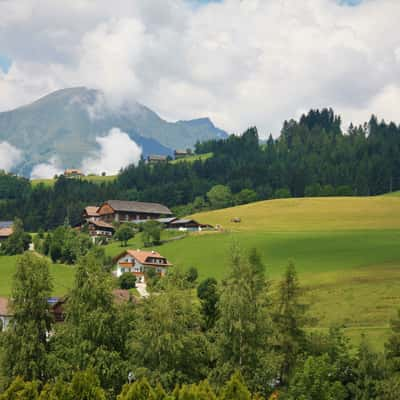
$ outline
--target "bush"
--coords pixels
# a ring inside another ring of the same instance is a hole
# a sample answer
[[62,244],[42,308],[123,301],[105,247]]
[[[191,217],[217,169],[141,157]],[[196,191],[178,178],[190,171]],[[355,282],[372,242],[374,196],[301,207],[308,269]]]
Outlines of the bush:
[[136,276],[131,273],[127,272],[129,273],[123,273],[118,279],[118,283],[120,288],[123,289],[131,289],[136,287]]

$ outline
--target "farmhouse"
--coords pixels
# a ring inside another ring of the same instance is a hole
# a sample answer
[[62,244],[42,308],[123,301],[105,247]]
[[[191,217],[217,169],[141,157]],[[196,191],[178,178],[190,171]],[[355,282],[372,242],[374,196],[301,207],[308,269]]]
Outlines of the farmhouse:
[[203,224],[193,219],[175,219],[165,225],[167,229],[172,229],[195,231],[200,231],[204,229],[210,229],[214,228],[211,225],[207,224]]
[[147,159],[147,163],[150,164],[167,163],[168,161],[168,157],[164,155],[149,155]]
[[150,203],[131,201],[109,200],[99,207],[98,212],[100,220],[110,223],[114,221],[119,222],[128,222],[151,219],[157,219],[163,216],[171,216],[172,212],[166,206],[156,203]]
[[0,221],[0,242],[7,239],[13,232],[13,222],[11,221]]
[[179,159],[184,158],[188,156],[192,155],[192,151],[189,149],[185,150],[176,150],[174,151],[174,155],[175,159]]
[[100,215],[98,213],[99,206],[86,206],[84,210],[82,216],[83,220],[87,222],[92,221],[96,221],[100,219]]
[[12,316],[9,307],[8,299],[4,297],[0,297],[0,332],[6,329],[8,325],[10,322]]
[[110,224],[106,222],[99,220],[89,220],[88,225],[89,235],[93,238],[111,238],[115,232],[115,228]]
[[73,178],[82,177],[84,176],[83,172],[78,169],[66,169],[64,172],[64,176],[68,178]]
[[115,273],[117,277],[121,276],[124,273],[131,273],[135,275],[139,282],[144,282],[146,272],[153,269],[158,275],[164,276],[169,268],[173,265],[164,257],[157,252],[153,251],[131,250],[127,250],[115,258],[117,264],[117,268]]

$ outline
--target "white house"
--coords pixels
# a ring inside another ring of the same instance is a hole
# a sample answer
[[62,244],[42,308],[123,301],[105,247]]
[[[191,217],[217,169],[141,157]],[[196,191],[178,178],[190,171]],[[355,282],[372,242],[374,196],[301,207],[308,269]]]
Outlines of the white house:
[[0,331],[5,330],[10,322],[12,316],[9,310],[8,299],[4,297],[0,297]]
[[161,256],[158,252],[154,251],[131,250],[127,250],[115,258],[117,267],[115,274],[118,277],[125,273],[130,273],[134,274],[139,282],[144,282],[146,272],[151,269],[161,276],[165,275],[167,271],[172,265],[165,257]]

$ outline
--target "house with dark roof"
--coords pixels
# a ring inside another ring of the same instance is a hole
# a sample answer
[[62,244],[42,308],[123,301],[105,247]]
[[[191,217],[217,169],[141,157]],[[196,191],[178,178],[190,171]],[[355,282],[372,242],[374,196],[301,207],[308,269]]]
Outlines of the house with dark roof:
[[168,161],[168,157],[164,155],[149,155],[147,158],[147,163],[150,164],[167,163]]
[[139,282],[144,282],[146,273],[151,269],[161,276],[164,276],[169,268],[173,266],[166,258],[155,251],[144,251],[137,249],[139,250],[126,250],[115,258],[117,266],[115,274],[118,277],[125,273],[130,273],[134,274]]
[[108,223],[117,222],[130,222],[140,220],[157,219],[163,216],[171,216],[172,214],[171,210],[167,207],[161,204],[156,203],[152,203],[132,201],[108,200],[100,206],[97,211],[100,220]]
[[109,223],[99,220],[89,220],[87,224],[88,224],[88,228],[89,234],[92,238],[104,238],[108,239],[112,237],[114,235],[115,231],[115,230],[114,226]]
[[174,151],[174,158],[177,159],[181,159],[192,155],[192,153],[191,149],[183,150],[179,149]]

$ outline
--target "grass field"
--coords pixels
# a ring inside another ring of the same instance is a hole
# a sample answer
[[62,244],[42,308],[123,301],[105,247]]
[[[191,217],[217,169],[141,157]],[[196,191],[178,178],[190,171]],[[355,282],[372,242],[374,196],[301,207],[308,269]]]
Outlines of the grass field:
[[[78,179],[80,179],[94,183],[98,184],[110,182],[113,182],[117,177],[116,175],[104,176],[96,176],[92,175],[94,176],[87,176],[80,178]],[[36,186],[41,183],[45,185],[46,186],[53,186],[55,182],[55,179],[51,178],[49,179],[35,179],[31,180],[32,186]]]
[[[50,271],[53,281],[53,294],[59,296],[64,295],[72,285],[74,273],[74,269],[73,267],[57,264],[51,264]],[[0,256],[0,296],[9,296],[11,293],[12,280],[15,269],[17,258],[17,256]]]
[[193,155],[189,156],[183,158],[170,161],[171,164],[175,164],[183,162],[187,162],[192,163],[192,162],[201,160],[203,161],[213,156],[213,153],[209,152],[211,153],[206,153],[197,155]]
[[[289,260],[294,260],[304,292],[304,301],[310,305],[310,315],[315,319],[309,329],[325,330],[334,323],[343,326],[347,334],[355,343],[359,341],[361,333],[365,334],[375,348],[381,349],[389,331],[389,322],[400,305],[400,198],[392,195],[364,198],[322,198],[275,200],[255,203],[243,206],[198,214],[192,217],[203,222],[221,226],[221,232],[205,232],[192,234],[181,240],[165,244],[156,249],[176,265],[184,269],[193,266],[197,268],[201,279],[210,276],[222,279],[228,271],[230,247],[236,242],[245,252],[254,247],[258,249],[266,266],[269,279],[274,283],[281,277]],[[71,268],[57,265],[52,271],[55,281],[55,293],[62,294],[73,279]],[[0,257],[0,295],[7,295],[15,258]],[[118,242],[106,246],[107,254],[114,256],[123,251]],[[138,235],[129,242],[128,248],[143,248],[142,238]],[[230,222],[233,217],[241,217],[242,223]],[[177,233],[164,233],[164,238]]]

